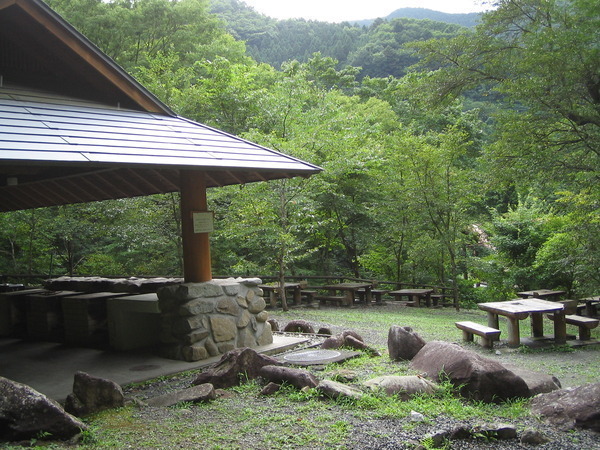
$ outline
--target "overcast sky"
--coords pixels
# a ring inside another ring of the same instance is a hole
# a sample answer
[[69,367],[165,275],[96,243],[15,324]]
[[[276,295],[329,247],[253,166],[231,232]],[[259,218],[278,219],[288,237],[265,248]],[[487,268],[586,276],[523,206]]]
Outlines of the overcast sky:
[[417,7],[452,13],[480,12],[489,9],[482,5],[482,0],[242,0],[247,4],[251,6],[258,12],[277,19],[300,18],[331,22],[337,22],[385,17],[395,10],[406,7]]

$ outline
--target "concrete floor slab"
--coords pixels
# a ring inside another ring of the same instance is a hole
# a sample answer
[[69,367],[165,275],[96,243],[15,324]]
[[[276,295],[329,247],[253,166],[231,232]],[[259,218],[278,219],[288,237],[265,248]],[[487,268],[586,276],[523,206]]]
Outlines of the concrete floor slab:
[[[0,376],[25,384],[53,399],[62,403],[72,391],[74,373],[80,370],[94,376],[110,379],[122,386],[134,382],[142,382],[161,376],[199,369],[218,362],[220,356],[196,362],[189,362],[167,359],[156,356],[149,350],[138,350],[121,352],[71,347],[62,344],[49,342],[29,342],[17,339],[3,338],[0,342]],[[275,335],[273,344],[255,348],[259,353],[272,355],[284,352],[306,342],[306,338]]]

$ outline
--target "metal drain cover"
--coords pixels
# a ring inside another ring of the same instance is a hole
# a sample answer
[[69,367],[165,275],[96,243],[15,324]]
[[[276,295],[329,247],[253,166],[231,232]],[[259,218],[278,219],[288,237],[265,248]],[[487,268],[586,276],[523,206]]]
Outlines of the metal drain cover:
[[284,360],[291,363],[316,364],[320,364],[326,362],[330,360],[336,359],[341,356],[341,352],[333,350],[312,350],[306,351],[298,352],[284,356]]

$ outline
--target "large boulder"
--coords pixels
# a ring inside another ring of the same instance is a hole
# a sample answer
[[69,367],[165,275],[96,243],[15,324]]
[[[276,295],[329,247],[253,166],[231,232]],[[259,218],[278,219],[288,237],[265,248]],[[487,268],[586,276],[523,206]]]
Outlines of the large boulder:
[[37,439],[44,435],[49,439],[69,439],[88,429],[88,426],[75,417],[68,413],[56,402],[28,386],[0,377],[0,440],[9,441]]
[[411,396],[422,393],[433,394],[436,390],[438,388],[436,384],[420,376],[383,376],[374,378],[365,382],[364,385],[369,388],[374,390],[381,389],[389,396],[396,395],[403,401],[409,400]]
[[500,363],[463,348],[459,345],[440,341],[434,341],[426,344],[412,360],[409,367],[422,372],[428,377],[439,382],[446,378],[454,385],[459,387],[461,395],[486,402],[498,402],[513,398],[530,397],[530,391],[524,380],[505,367]]
[[524,380],[528,387],[529,391],[528,397],[533,397],[539,394],[551,392],[561,388],[561,383],[555,376],[529,370],[517,365],[505,363],[504,366],[518,376]]
[[426,342],[410,327],[395,326],[390,327],[388,334],[388,349],[389,355],[392,360],[410,360],[425,346]]
[[84,372],[79,371],[75,373],[74,378],[73,392],[68,395],[65,404],[65,410],[75,416],[82,417],[100,411],[114,408],[121,407],[125,404],[124,395],[122,389],[118,384],[110,380],[95,377]]
[[595,383],[577,387],[558,390],[548,393],[542,394],[534,398],[530,404],[532,412],[539,415],[547,421],[558,427],[563,429],[580,428],[585,428],[600,432],[600,383]]
[[260,354],[254,350],[246,347],[234,349],[224,354],[215,366],[199,374],[193,382],[194,385],[210,383],[216,388],[226,388],[239,385],[242,382],[258,377],[262,367],[268,365],[282,365],[279,361],[274,358]]
[[318,385],[318,381],[314,375],[307,370],[278,366],[269,366],[261,367],[260,376],[264,378],[268,381],[280,384],[286,382],[299,389],[302,389],[306,387],[310,388],[314,388]]

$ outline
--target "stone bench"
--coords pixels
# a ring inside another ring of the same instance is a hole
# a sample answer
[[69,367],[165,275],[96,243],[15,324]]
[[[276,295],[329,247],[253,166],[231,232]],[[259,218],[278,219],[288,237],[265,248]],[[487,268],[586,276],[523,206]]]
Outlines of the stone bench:
[[[592,318],[576,315],[566,315],[565,320],[567,324],[578,326],[579,330],[579,340],[591,340],[591,330],[599,326],[600,320]],[[554,320],[554,314],[548,314],[548,317],[550,320]]]
[[482,338],[482,346],[485,348],[493,348],[493,341],[499,338],[501,331],[497,329],[484,325],[469,321],[455,322],[456,327],[463,331],[463,340],[472,342],[474,338],[473,335],[476,334]]

